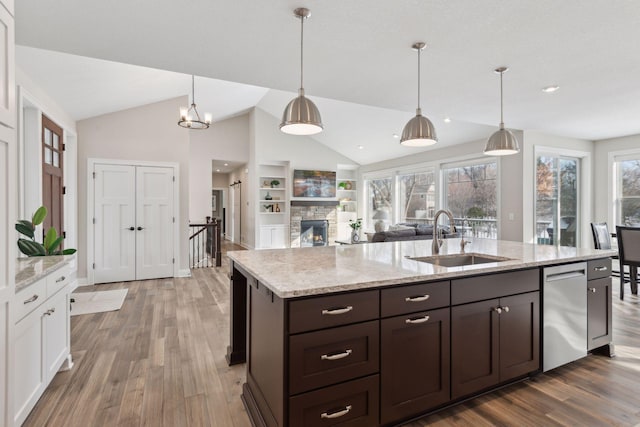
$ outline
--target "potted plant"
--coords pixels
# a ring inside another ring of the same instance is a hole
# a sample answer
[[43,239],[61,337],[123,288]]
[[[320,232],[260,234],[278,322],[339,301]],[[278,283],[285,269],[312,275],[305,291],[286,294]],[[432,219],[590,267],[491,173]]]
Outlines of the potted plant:
[[35,211],[30,220],[20,220],[16,223],[15,228],[19,233],[27,237],[29,239],[19,238],[17,244],[20,251],[24,254],[30,257],[56,255],[70,255],[75,253],[76,249],[69,248],[62,250],[58,249],[64,239],[64,236],[58,236],[55,227],[50,227],[46,232],[43,243],[36,242],[35,237],[35,232],[36,226],[42,224],[47,215],[47,211],[46,207],[42,206]]
[[349,220],[349,225],[352,229],[351,236],[351,242],[354,243],[358,243],[360,239],[360,230],[362,226],[362,218],[358,218],[355,220]]
[[271,188],[276,188],[280,183],[280,181],[275,179],[270,182]]

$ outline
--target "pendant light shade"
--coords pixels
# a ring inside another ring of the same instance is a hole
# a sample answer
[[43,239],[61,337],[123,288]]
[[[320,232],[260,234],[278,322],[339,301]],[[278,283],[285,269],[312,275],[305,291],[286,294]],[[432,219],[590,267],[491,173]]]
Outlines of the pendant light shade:
[[401,145],[413,147],[420,147],[429,146],[437,143],[437,137],[435,128],[430,120],[426,117],[422,115],[420,105],[420,53],[427,45],[421,41],[412,45],[413,49],[417,50],[418,54],[418,106],[416,110],[416,116],[409,121],[404,127],[400,141]]
[[190,108],[182,108],[180,111],[180,120],[178,121],[178,125],[185,128],[192,129],[209,129],[211,122],[211,114],[206,113],[203,120],[198,112],[195,101],[194,81],[194,77],[192,74],[192,102]]
[[298,8],[294,10],[294,15],[300,19],[301,23],[301,42],[300,47],[301,51],[300,60],[300,88],[298,92],[298,96],[289,103],[284,111],[280,128],[284,133],[296,135],[312,135],[320,132],[324,129],[319,111],[315,104],[309,99],[305,97],[303,83],[303,50],[304,22],[310,15],[309,9],[303,8]]
[[503,74],[509,69],[506,67],[500,67],[495,70],[495,72],[500,74],[500,90],[501,112],[501,118],[499,130],[492,134],[487,141],[484,151],[485,155],[501,156],[515,154],[519,152],[519,144],[515,135],[504,127],[503,112]]

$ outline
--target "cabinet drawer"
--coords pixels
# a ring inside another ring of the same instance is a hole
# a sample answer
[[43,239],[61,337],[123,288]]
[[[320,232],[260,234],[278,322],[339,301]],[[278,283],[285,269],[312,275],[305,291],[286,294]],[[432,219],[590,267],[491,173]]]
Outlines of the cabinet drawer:
[[338,425],[352,427],[369,427],[378,425],[379,401],[379,375],[374,375],[334,386],[325,388],[290,398],[290,421],[288,425],[310,427]]
[[290,301],[289,306],[289,333],[293,334],[317,329],[321,329],[379,318],[379,291],[375,290],[320,297]]
[[46,279],[44,278],[30,285],[16,294],[16,315],[14,319],[16,322],[24,317],[42,304],[46,299]]
[[494,274],[455,280],[451,280],[451,304],[455,305],[473,302],[505,296],[534,291],[538,291],[540,287],[540,273],[539,269],[526,270]]
[[422,311],[447,306],[450,304],[450,290],[449,281],[440,281],[442,282],[429,283],[406,286],[402,286],[381,290],[381,317],[387,317],[394,316],[413,312]]
[[587,280],[592,280],[611,276],[611,258],[604,258],[602,259],[592,260],[587,262]]
[[50,274],[46,277],[47,285],[46,284],[47,292],[47,296],[49,297],[53,295],[69,283],[71,274],[70,266],[66,265]]
[[290,337],[289,359],[290,363],[290,393],[295,394],[378,372],[379,362],[379,320],[363,323],[296,335]]

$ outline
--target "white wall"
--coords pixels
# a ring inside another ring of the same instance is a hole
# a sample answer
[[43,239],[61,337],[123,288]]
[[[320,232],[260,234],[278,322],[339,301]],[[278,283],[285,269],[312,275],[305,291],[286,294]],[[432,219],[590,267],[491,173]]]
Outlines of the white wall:
[[595,222],[608,222],[610,231],[613,227],[615,222],[613,216],[613,207],[612,202],[614,195],[610,194],[612,190],[612,170],[609,169],[610,165],[610,157],[615,154],[620,154],[633,151],[640,152],[640,135],[633,135],[622,137],[597,141],[594,144],[594,198],[595,202],[593,220]]
[[176,125],[176,118],[180,107],[188,104],[188,96],[184,96],[160,102],[91,118],[77,122],[77,127],[79,142],[78,158],[79,218],[79,245],[78,249],[79,277],[86,277],[87,231],[87,186],[89,179],[87,172],[87,159],[92,158],[165,162],[179,163],[180,173],[179,179],[180,185],[179,215],[180,225],[179,233],[180,239],[180,262],[179,267],[181,271],[188,271],[189,170],[189,131]]
[[212,159],[219,160],[249,162],[249,113],[219,122],[214,122],[208,130],[188,130],[190,139],[189,152],[189,190],[190,194],[189,219],[193,222],[203,222],[206,216],[211,216],[211,193]]

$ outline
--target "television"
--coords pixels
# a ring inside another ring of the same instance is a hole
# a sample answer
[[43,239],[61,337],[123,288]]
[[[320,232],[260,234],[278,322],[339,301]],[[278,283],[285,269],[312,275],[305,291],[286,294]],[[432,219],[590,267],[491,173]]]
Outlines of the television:
[[336,171],[302,170],[294,170],[293,179],[293,197],[322,198],[336,198]]

